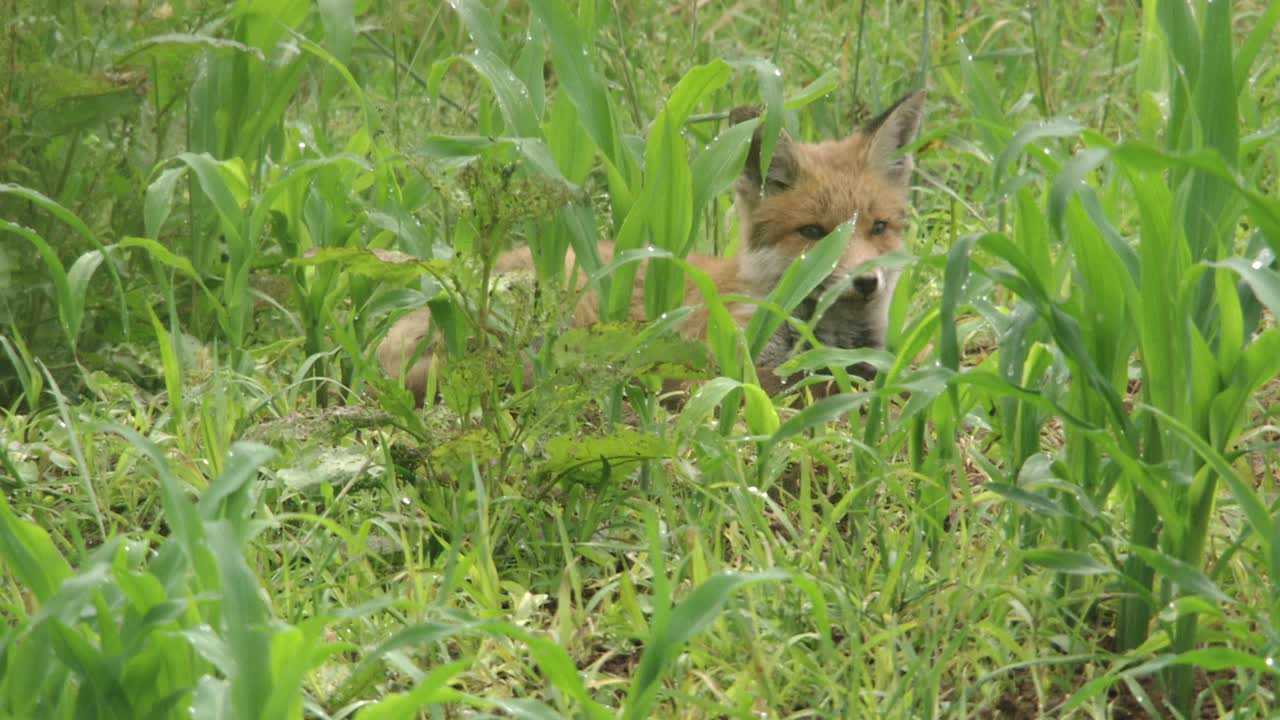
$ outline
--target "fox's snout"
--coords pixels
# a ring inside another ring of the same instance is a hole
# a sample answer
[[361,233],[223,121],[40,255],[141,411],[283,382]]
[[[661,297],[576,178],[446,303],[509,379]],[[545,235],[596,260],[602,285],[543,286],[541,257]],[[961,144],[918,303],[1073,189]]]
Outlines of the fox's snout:
[[881,278],[878,270],[871,273],[857,276],[852,279],[852,290],[857,294],[864,296],[871,296],[877,291],[881,284]]
[[838,268],[828,277],[823,287],[841,286],[841,298],[855,300],[870,300],[876,297],[888,287],[889,279],[883,269],[877,268],[856,275]]

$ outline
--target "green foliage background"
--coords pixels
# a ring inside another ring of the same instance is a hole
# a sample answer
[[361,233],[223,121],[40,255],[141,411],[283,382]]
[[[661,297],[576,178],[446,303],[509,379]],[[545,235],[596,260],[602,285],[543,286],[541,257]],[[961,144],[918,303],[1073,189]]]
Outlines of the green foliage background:
[[[1276,714],[1277,504],[1280,248],[1277,2],[1144,2],[706,3],[648,0],[104,2],[0,2],[0,560],[0,718],[815,717],[1269,717]],[[815,248],[745,330],[734,326],[708,278],[681,259],[691,251],[734,254],[737,234],[727,195],[757,123],[805,139],[842,136],[913,87],[927,86],[929,111],[916,150],[914,216],[893,309],[888,352],[810,348],[791,362],[843,391],[812,403],[801,386],[779,401],[762,392],[746,355],[815,284],[846,227]],[[450,353],[425,410],[376,368],[372,349],[402,311],[429,303]],[[573,248],[612,319],[622,318],[642,259],[649,326],[561,327],[577,289],[566,286],[562,258]],[[706,349],[666,333],[697,302],[712,310]],[[494,278],[496,255],[522,243],[533,249],[537,277]],[[662,403],[662,377],[694,378],[695,393],[681,409]],[[729,127],[727,109],[747,102],[764,108],[762,120]],[[841,369],[862,361],[881,370],[874,384],[853,380]],[[594,248],[604,237],[625,252],[605,266]]]

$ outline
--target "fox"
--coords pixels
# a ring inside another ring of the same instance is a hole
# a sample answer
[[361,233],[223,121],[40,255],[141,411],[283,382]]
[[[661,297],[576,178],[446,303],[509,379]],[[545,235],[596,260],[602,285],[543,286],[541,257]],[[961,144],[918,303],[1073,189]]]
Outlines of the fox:
[[[720,294],[764,299],[777,287],[790,265],[837,227],[856,217],[857,221],[836,267],[797,311],[811,316],[819,297],[836,285],[839,299],[820,318],[813,333],[825,346],[848,349],[885,347],[889,308],[901,272],[885,267],[858,273],[866,262],[901,248],[910,210],[910,181],[915,163],[908,147],[918,134],[925,107],[925,91],[920,88],[901,97],[878,116],[842,139],[813,143],[800,143],[781,130],[765,175],[760,172],[763,125],[754,132],[741,173],[733,186],[740,231],[740,252],[732,258],[690,253],[685,260],[709,274]],[[440,352],[439,339],[432,339],[431,310],[422,307],[399,318],[376,349],[376,358],[387,375],[400,380],[420,405],[424,403],[429,371]],[[778,394],[791,380],[773,372],[795,351],[800,336],[784,322],[755,361],[759,383],[769,394]],[[494,266],[497,273],[532,272],[535,263],[528,246],[502,253]],[[584,328],[601,320],[597,294],[584,291],[573,310],[572,325]],[[677,331],[689,339],[706,340],[708,313],[700,307],[683,320]],[[645,321],[643,268],[636,273],[629,313],[631,321]],[[725,306],[735,321],[744,328],[757,307],[754,303],[731,302]],[[587,284],[570,249],[565,260],[567,277],[576,277],[579,290]],[[759,113],[754,108],[734,108],[729,120],[737,124]],[[614,244],[604,240],[598,249],[605,264],[614,259]],[[848,371],[865,378],[874,377],[874,368],[859,364]],[[696,288],[687,280],[687,297],[697,297]]]

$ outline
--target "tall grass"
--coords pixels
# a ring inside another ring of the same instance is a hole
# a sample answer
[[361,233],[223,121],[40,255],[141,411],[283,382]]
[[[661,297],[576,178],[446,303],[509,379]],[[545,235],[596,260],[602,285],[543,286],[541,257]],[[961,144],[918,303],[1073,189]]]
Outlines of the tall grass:
[[[93,28],[76,6],[42,9],[14,0],[15,18],[42,31],[5,41],[28,72],[10,77],[5,111],[66,119],[24,129],[0,184],[1,268],[22,292],[4,288],[1,451],[0,714],[6,717],[760,717],[963,717],[1003,711],[1062,716],[1273,714],[1277,635],[1274,399],[1280,368],[1280,202],[1274,198],[1278,4],[1148,1],[1139,14],[1104,3],[903,7],[837,3],[746,10],[744,5],[453,0],[438,7],[278,0],[230,5],[167,4]],[[763,127],[765,164],[781,127],[798,137],[841,135],[924,76],[933,108],[920,141],[911,252],[879,260],[902,269],[887,351],[824,349],[791,313],[819,284],[850,228],[821,241],[768,298],[721,297],[689,252],[737,250],[726,192],[743,168],[750,134]],[[449,358],[433,371],[427,409],[378,371],[371,352],[400,311],[430,305]],[[762,390],[750,359],[783,321],[812,341],[787,367],[816,376],[779,402]],[[597,293],[607,321],[625,320],[641,272],[648,325],[568,329],[560,322],[579,292]],[[536,284],[497,276],[496,257],[521,242],[533,249]],[[698,303],[710,310],[707,348],[668,335]],[[695,380],[683,409],[664,406],[662,377]],[[104,92],[92,74],[124,68],[147,80]],[[761,119],[730,126],[727,109],[748,102],[762,107]],[[842,368],[865,361],[880,370],[873,384],[853,383]],[[746,329],[730,320],[727,301],[759,305]],[[804,385],[828,380],[842,392],[809,403]],[[570,248],[590,283],[579,289],[564,270]],[[616,241],[614,261],[601,261],[599,238]]]

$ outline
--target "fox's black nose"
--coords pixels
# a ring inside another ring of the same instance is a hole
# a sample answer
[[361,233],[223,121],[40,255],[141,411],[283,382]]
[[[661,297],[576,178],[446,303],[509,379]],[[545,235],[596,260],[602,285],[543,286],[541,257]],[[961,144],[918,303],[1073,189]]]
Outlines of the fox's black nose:
[[853,285],[856,291],[863,295],[870,295],[877,290],[879,281],[875,274],[866,274],[855,277],[853,281]]

